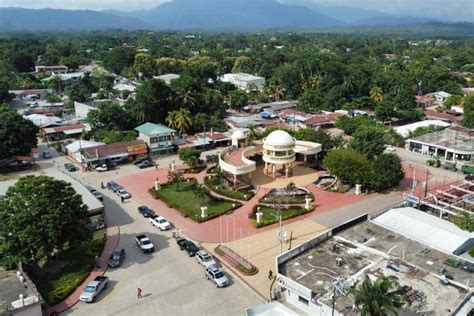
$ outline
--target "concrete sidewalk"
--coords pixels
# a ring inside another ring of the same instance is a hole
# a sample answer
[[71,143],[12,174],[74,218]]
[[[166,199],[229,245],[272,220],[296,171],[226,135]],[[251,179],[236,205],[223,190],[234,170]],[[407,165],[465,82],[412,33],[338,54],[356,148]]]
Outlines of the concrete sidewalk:
[[[280,243],[276,236],[280,228],[276,227],[275,228],[237,240],[229,242],[224,244],[246,259],[258,268],[259,272],[257,274],[250,276],[245,275],[236,269],[227,265],[223,260],[219,260],[243,281],[263,298],[268,301],[270,298],[270,291],[271,280],[267,277],[270,270],[275,274],[275,257],[280,254]],[[293,235],[291,246],[293,248],[307,240],[326,231],[325,227],[309,219],[304,220],[287,224],[283,223],[283,235],[286,231],[289,240],[290,236],[291,231]],[[216,258],[221,259],[213,250],[219,244],[215,243],[202,243],[201,245],[213,254]],[[290,243],[283,242],[283,253],[289,249]]]

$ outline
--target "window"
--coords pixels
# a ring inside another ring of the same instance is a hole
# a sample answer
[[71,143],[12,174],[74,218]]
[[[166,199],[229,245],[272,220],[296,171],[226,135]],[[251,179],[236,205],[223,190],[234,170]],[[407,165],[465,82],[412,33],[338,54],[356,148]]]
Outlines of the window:
[[309,305],[309,301],[306,299],[300,296],[298,296],[298,301],[304,303],[305,305]]

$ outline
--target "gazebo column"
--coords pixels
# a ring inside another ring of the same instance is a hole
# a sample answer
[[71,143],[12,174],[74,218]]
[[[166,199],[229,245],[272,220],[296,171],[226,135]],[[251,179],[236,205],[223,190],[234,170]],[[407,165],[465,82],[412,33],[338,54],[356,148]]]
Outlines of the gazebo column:
[[289,176],[290,169],[289,168],[289,164],[288,164],[286,165],[285,166],[285,175],[287,179]]
[[233,181],[234,179],[233,183],[234,181],[234,189],[236,189],[237,185],[237,175],[236,174],[233,175],[234,177]]
[[273,178],[277,177],[276,176],[276,168],[275,164],[272,164],[272,170]]
[[266,162],[265,161],[264,174],[267,174],[268,172],[268,163]]

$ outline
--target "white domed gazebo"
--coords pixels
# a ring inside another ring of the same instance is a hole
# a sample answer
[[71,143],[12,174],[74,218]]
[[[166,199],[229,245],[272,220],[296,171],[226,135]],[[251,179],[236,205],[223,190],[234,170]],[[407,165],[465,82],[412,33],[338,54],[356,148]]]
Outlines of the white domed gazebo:
[[281,130],[276,130],[271,133],[265,138],[263,140],[263,153],[262,157],[265,164],[264,172],[267,174],[271,173],[275,178],[278,166],[282,166],[286,177],[287,177],[291,174],[292,164],[295,160],[295,151],[296,141],[288,132]]

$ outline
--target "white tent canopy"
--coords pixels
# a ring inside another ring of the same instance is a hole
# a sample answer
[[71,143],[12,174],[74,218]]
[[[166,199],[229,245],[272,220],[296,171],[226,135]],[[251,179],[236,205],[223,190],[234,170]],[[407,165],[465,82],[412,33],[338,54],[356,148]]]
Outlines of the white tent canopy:
[[386,212],[372,220],[376,224],[411,239],[443,252],[451,254],[468,240],[474,237],[474,233],[470,233],[461,229],[452,223],[411,207],[392,209]]

